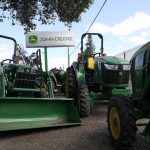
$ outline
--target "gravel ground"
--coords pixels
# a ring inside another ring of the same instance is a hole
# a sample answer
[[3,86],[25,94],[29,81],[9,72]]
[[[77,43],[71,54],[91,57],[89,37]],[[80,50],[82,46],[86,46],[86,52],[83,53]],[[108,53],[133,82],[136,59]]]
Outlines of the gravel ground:
[[[82,119],[82,123],[83,123],[81,126],[52,129],[46,129],[30,130],[18,131],[6,132],[0,133],[0,150],[115,150],[115,149],[111,144],[108,134],[106,120],[106,115],[107,107],[106,103],[97,103],[93,108],[92,114],[90,117]],[[138,150],[150,150],[150,146],[147,145],[143,143],[138,140],[137,143]]]

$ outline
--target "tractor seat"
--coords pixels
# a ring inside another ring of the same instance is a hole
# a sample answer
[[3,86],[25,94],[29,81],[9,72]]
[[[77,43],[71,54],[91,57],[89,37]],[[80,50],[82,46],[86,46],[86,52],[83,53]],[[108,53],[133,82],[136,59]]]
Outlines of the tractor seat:
[[94,68],[94,62],[95,62],[93,57],[89,57],[87,61],[87,68],[88,70],[92,70],[93,72]]
[[91,58],[88,58],[87,62],[85,64],[86,68],[85,66],[86,70],[86,76],[89,77],[94,77],[94,61],[93,57],[89,57]]

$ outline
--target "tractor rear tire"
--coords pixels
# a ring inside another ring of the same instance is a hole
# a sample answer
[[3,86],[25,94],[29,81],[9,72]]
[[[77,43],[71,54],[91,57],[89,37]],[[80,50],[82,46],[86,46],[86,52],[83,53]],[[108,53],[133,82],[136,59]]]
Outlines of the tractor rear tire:
[[81,117],[86,117],[90,115],[90,99],[88,89],[86,85],[81,85],[79,91],[80,106],[78,107],[80,107],[79,110],[80,112],[79,113]]
[[119,150],[129,150],[129,149],[134,147],[135,142],[136,138],[136,133],[137,129],[136,124],[136,119],[133,107],[130,100],[129,100],[124,96],[115,96],[110,99],[108,109],[107,117],[109,134],[112,142]]

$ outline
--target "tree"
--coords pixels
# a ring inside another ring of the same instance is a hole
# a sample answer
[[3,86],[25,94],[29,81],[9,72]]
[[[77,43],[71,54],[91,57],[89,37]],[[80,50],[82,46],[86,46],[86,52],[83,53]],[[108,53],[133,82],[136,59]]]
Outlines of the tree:
[[83,56],[83,60],[85,60],[85,61],[90,57],[88,56],[92,56],[95,52],[95,46],[93,42],[92,35],[89,34],[87,38],[87,40],[86,45],[85,43],[86,49],[84,51]]
[[0,0],[0,8],[1,12],[0,15],[0,20],[2,23],[5,19],[9,19],[12,20],[12,25],[14,25],[18,23],[23,26],[24,26],[24,30],[27,32],[35,29],[37,25],[36,22],[38,21],[42,23],[40,24],[54,24],[56,19],[57,18],[60,22],[64,22],[67,26],[71,27],[71,23],[74,22],[79,22],[81,19],[81,13],[85,12],[90,6],[93,2],[93,0],[44,0]]

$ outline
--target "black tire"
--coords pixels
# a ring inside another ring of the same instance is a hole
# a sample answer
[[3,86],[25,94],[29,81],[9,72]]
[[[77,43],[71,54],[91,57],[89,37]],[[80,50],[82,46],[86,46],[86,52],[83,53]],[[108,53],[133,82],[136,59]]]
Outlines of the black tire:
[[66,82],[67,90],[66,89],[67,93],[68,94],[66,94],[68,98],[73,98],[74,100],[74,104],[78,112],[81,117],[86,117],[90,115],[90,99],[88,89],[86,85],[81,85],[78,90],[78,88],[77,84],[76,79],[73,68],[72,67],[68,67],[67,72],[67,84]]
[[90,115],[90,99],[88,89],[86,85],[81,85],[79,91],[79,95],[80,105],[79,108],[80,106],[79,111],[81,117],[86,117]]
[[109,134],[112,142],[119,150],[128,150],[133,147],[134,144],[136,139],[136,133],[137,129],[136,124],[136,120],[134,110],[131,103],[126,97],[122,96],[115,96],[110,99],[108,109],[107,117]]
[[74,98],[76,93],[75,94],[76,90],[75,91],[76,87],[76,83],[75,78],[74,71],[72,67],[68,67],[67,70],[67,76],[66,83],[67,81],[66,86],[66,96],[69,98]]
[[68,67],[67,70],[67,76],[65,88],[66,88],[65,93],[66,93],[66,97],[71,98],[75,99],[74,100],[74,105],[76,108],[79,114],[79,104],[78,95],[78,91],[76,79],[73,68],[72,67]]

